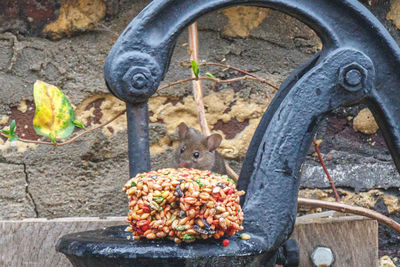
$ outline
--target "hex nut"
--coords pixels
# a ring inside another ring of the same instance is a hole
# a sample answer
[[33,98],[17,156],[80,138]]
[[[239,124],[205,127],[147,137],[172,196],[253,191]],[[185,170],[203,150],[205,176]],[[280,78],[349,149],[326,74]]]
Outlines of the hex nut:
[[127,71],[123,78],[123,83],[124,81],[126,88],[129,90],[127,90],[131,96],[140,96],[147,95],[149,98],[151,94],[151,87],[154,83],[153,78],[150,71],[145,67],[135,66],[133,67]]
[[355,62],[352,63],[347,65],[341,68],[340,67],[339,76],[339,82],[340,86],[346,90],[351,92],[355,92],[362,89],[365,85],[365,81],[367,77],[367,70],[359,64]]
[[311,255],[311,259],[314,266],[321,267],[328,267],[332,265],[334,261],[334,257],[333,253],[331,249],[327,247],[318,247],[316,248],[315,248]]

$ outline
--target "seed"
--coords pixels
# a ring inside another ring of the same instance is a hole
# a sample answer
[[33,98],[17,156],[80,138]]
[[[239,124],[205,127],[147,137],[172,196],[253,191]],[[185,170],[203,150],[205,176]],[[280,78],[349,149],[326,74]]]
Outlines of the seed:
[[225,247],[229,246],[230,243],[228,239],[224,239],[222,242],[222,245]]
[[228,212],[224,212],[222,215],[222,217],[226,218],[231,214]]
[[207,202],[207,207],[210,208],[214,208],[215,206],[215,202],[211,201]]
[[189,204],[193,204],[196,203],[197,199],[196,201],[196,198],[190,197],[186,197],[185,196],[184,201]]
[[180,206],[181,210],[186,211],[188,210],[188,207],[182,202],[181,201]]
[[142,190],[143,188],[143,182],[139,182],[136,186],[136,187],[138,190]]
[[158,191],[162,190],[162,186],[158,185],[159,184],[154,184],[154,186],[153,186],[155,190],[160,190]]
[[148,193],[149,190],[147,185],[143,185],[143,191],[147,193]]
[[212,190],[211,188],[202,188],[202,191],[209,194],[213,191]]
[[199,196],[201,199],[205,200],[209,199],[210,195],[208,193],[202,192],[204,193],[200,193]]
[[169,195],[169,191],[164,191],[161,196],[165,199],[167,199]]
[[187,233],[191,235],[196,235],[197,233],[194,229],[190,229],[186,231],[188,232]]
[[159,238],[162,238],[166,236],[166,233],[164,232],[159,232],[155,235]]
[[194,191],[191,195],[192,197],[197,198],[199,196],[200,192],[198,191]]
[[217,206],[216,209],[218,212],[222,212],[221,213],[226,211],[224,207],[220,206]]
[[245,191],[241,190],[242,191],[238,191],[237,194],[239,196],[243,196],[245,193]]
[[185,224],[189,219],[189,217],[184,217],[186,218],[181,219],[179,223],[180,224]]
[[217,186],[213,188],[212,193],[215,194],[219,193],[221,189],[221,188]]
[[150,234],[145,235],[147,239],[155,239],[156,237],[157,236],[153,233],[148,233]]
[[155,210],[159,210],[160,207],[159,206],[155,201],[153,201],[150,203],[150,207]]
[[141,217],[142,221],[143,220],[149,217],[151,215],[148,213],[144,213]]
[[196,219],[196,223],[200,228],[201,226],[201,228],[205,226],[202,220],[203,219],[198,218],[200,219]]
[[187,230],[187,226],[185,225],[178,225],[178,226],[174,228],[178,231],[183,231]]
[[243,233],[240,235],[240,238],[243,240],[249,240],[251,237],[249,234]]
[[188,216],[191,218],[192,218],[196,215],[196,211],[194,209],[190,209],[188,212]]

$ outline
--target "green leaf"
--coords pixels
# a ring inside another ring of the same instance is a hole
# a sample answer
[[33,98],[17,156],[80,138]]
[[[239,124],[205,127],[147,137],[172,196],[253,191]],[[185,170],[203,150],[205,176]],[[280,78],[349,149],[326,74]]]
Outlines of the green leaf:
[[15,120],[12,120],[10,126],[10,134],[13,135],[14,135],[16,126]]
[[55,144],[56,143],[55,136],[51,133],[50,132],[49,137],[51,140],[51,142]]
[[196,78],[198,78],[199,72],[199,66],[195,60],[193,60],[191,61],[192,69],[192,70]]
[[9,130],[3,129],[0,130],[3,134],[3,136],[7,137],[10,141],[11,142],[18,140],[18,138],[15,134],[16,124],[14,119],[10,124]]
[[216,77],[212,74],[208,72],[207,71],[206,76],[211,78],[216,79]]
[[10,130],[2,129],[0,131],[4,133],[5,134],[10,134]]
[[75,115],[72,106],[67,97],[63,94],[61,90],[54,86],[41,81],[35,81],[33,93],[36,110],[33,122],[34,128],[37,134],[49,137],[54,144],[56,139],[61,139],[66,138],[71,135],[75,128]]
[[236,184],[236,183],[233,179],[229,178],[227,178],[227,180],[234,184]]
[[76,127],[83,129],[85,129],[87,128],[83,125],[84,124],[76,120],[74,120],[73,123]]
[[204,186],[205,185],[202,181],[198,180],[194,180],[199,186],[200,187]]

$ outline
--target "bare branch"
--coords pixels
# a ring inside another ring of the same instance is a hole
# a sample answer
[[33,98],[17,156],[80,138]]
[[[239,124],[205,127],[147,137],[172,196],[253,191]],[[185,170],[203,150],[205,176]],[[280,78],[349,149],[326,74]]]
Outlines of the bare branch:
[[340,202],[340,198],[338,194],[337,190],[334,183],[322,158],[319,148],[319,143],[318,145],[315,139],[313,139],[313,142],[314,148],[317,154],[319,160],[327,177],[329,181],[335,196],[335,200],[338,202]]
[[[253,80],[265,83],[276,90],[279,90],[279,87],[273,83],[248,72],[244,70],[229,65],[225,65],[220,63],[210,62],[204,61],[200,63],[199,62],[199,66],[216,66],[221,67],[225,69],[231,69],[244,74],[247,76],[252,78]],[[182,66],[186,67],[190,67],[190,64],[181,63]]]
[[298,205],[303,206],[314,208],[324,208],[337,211],[344,213],[350,213],[360,215],[377,220],[379,222],[384,224],[388,226],[399,233],[400,233],[400,224],[388,217],[382,214],[372,210],[366,208],[355,206],[350,205],[342,203],[323,201],[319,200],[302,198],[298,198]]

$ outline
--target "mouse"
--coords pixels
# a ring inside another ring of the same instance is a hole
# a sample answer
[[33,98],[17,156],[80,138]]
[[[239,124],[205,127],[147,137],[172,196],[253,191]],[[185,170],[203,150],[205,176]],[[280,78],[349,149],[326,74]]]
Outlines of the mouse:
[[191,127],[189,127],[182,121],[178,126],[179,145],[175,151],[175,159],[176,167],[183,168],[193,168],[203,170],[207,170],[221,174],[227,174],[227,171],[224,159],[216,150],[222,142],[222,136],[218,134],[213,134],[209,136],[204,136],[197,130]]

